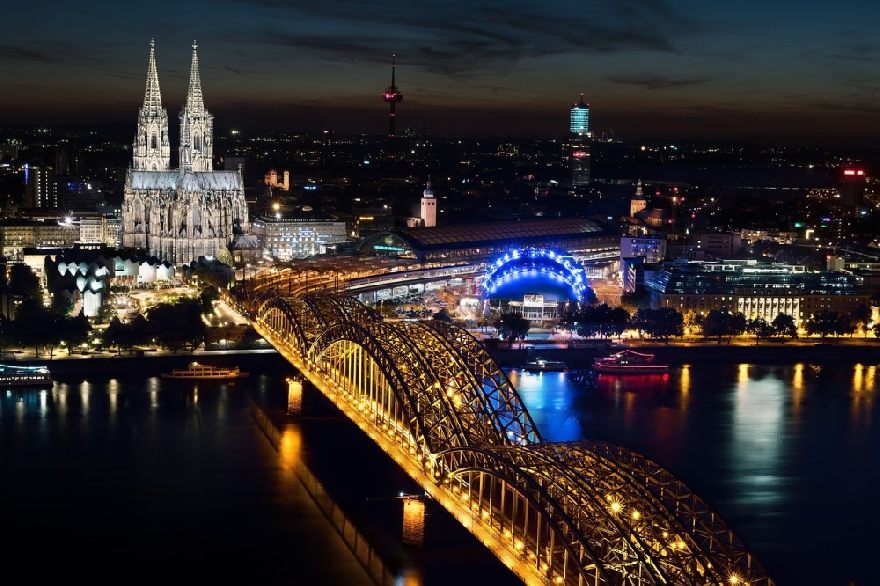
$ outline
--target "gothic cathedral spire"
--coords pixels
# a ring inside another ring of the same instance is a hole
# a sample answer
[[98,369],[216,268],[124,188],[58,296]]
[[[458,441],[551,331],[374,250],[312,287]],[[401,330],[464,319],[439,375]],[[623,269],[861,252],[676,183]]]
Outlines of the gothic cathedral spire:
[[168,121],[167,112],[162,106],[162,101],[155,56],[155,42],[151,39],[150,44],[147,75],[144,102],[139,112],[138,126],[133,145],[133,156],[132,167],[136,170],[150,170],[165,171],[170,168],[170,143],[168,133]]
[[188,91],[185,105],[180,115],[181,128],[180,139],[180,166],[182,171],[206,172],[212,170],[213,138],[213,116],[205,109],[200,81],[197,48],[197,44],[194,40]]

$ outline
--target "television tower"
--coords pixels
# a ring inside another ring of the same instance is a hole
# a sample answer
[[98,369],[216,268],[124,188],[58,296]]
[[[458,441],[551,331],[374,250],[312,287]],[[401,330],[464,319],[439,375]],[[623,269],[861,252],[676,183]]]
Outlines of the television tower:
[[383,95],[383,101],[389,104],[389,151],[393,154],[393,144],[396,133],[396,104],[403,101],[403,95],[396,86],[396,81],[395,77],[396,71],[396,54],[392,54],[392,68],[391,85],[387,87]]

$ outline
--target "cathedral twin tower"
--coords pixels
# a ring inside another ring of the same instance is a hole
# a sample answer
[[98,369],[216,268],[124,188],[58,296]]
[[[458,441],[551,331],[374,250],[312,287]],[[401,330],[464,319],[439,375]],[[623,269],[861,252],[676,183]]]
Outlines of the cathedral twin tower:
[[174,264],[188,263],[202,256],[213,257],[231,245],[235,236],[248,230],[248,218],[241,174],[236,171],[213,171],[213,117],[204,106],[198,63],[197,46],[194,42],[186,102],[180,114],[179,169],[171,170],[167,111],[163,108],[156,63],[154,44],[151,40],[144,102],[139,111],[138,125],[133,146],[133,160],[126,179],[123,207],[123,246],[146,249],[149,254]]

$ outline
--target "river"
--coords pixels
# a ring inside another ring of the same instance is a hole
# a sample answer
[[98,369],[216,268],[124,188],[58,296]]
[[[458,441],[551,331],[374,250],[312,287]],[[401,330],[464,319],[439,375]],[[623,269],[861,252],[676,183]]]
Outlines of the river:
[[[326,488],[331,502],[380,554],[400,585],[431,585],[461,581],[462,571],[482,583],[515,584],[513,577],[444,512],[429,502],[426,547],[420,551],[400,545],[400,492],[417,493],[418,488],[313,389],[305,389],[302,418],[290,425],[300,471],[292,473],[253,422],[254,401],[277,415],[285,405],[287,365],[278,360],[274,367],[237,385],[166,384],[153,373],[129,373],[118,378],[66,374],[51,390],[0,390],[0,522],[6,536],[4,558],[45,580],[83,576],[96,583],[167,579],[274,584],[367,584],[370,578],[299,481],[307,468]],[[873,502],[880,477],[880,438],[877,365],[755,365],[694,363],[661,376],[623,378],[601,377],[596,385],[580,384],[571,373],[532,374],[508,371],[546,440],[601,439],[639,451],[671,470],[716,509],[753,550],[779,584],[873,584],[874,527],[880,526],[880,511]]]
[[616,443],[644,454],[672,471],[705,499],[756,553],[778,584],[876,584],[873,558],[878,541],[875,529],[880,526],[880,510],[874,502],[880,477],[880,402],[875,401],[880,385],[877,366],[858,364],[790,365],[694,364],[674,369],[670,374],[633,377],[601,376],[594,386],[577,383],[569,373],[532,374],[514,370],[509,373],[546,440],[598,439]]

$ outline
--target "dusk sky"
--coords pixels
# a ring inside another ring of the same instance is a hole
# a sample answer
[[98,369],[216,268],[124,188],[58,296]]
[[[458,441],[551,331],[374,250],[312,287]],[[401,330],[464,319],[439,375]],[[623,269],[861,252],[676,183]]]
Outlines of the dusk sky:
[[142,98],[149,38],[155,37],[164,103],[175,117],[184,96],[191,40],[198,39],[205,97],[219,131],[230,127],[381,132],[386,124],[380,93],[389,82],[391,52],[399,53],[398,84],[406,98],[398,110],[400,128],[426,126],[437,134],[563,132],[566,128],[568,107],[582,91],[591,104],[595,131],[614,129],[621,138],[722,138],[842,144],[873,144],[880,133],[880,45],[876,34],[880,5],[871,1],[810,3],[791,1],[708,2],[704,0],[492,1],[222,0],[128,2],[87,0],[79,2],[16,2],[5,5],[0,44],[0,123],[132,123]]

